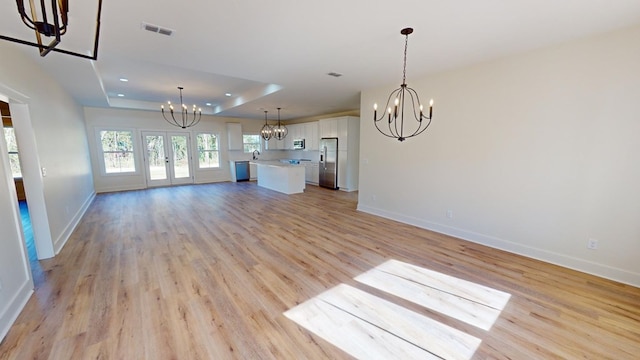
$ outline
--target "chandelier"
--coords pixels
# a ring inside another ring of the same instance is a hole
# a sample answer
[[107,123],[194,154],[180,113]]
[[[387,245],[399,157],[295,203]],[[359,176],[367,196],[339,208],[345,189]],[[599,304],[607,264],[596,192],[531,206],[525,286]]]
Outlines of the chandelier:
[[265,123],[261,130],[261,137],[266,141],[270,140],[273,136],[273,127],[267,123],[267,115],[268,111],[264,110],[265,116]]
[[[407,86],[406,81],[406,69],[408,38],[409,34],[413,33],[413,28],[403,28],[400,33],[405,36],[405,43],[402,84],[398,88],[391,92],[386,104],[387,112],[387,116],[383,113],[380,118],[377,118],[377,104],[374,104],[374,124],[380,133],[388,137],[396,138],[401,142],[407,139],[420,134],[426,130],[431,123],[432,115],[433,99],[430,100],[428,117],[424,116],[423,111],[423,106],[420,101],[417,93],[414,89]],[[406,108],[407,121],[405,124],[405,102],[411,102],[411,109]],[[393,110],[390,105],[393,98]],[[416,103],[419,110],[419,115],[416,109]],[[405,132],[405,125],[409,129]],[[410,126],[412,122],[414,126]]]
[[284,124],[281,124],[280,117],[280,112],[281,108],[277,108],[278,112],[278,121],[277,125],[273,127],[273,135],[272,137],[278,140],[282,140],[287,136],[288,132],[288,130]]
[[193,105],[192,113],[194,114],[190,115],[186,105],[184,104],[182,92],[183,88],[179,86],[181,108],[180,113],[180,119],[176,121],[175,115],[174,108],[170,101],[168,102],[171,119],[168,119],[165,114],[164,105],[161,105],[161,111],[164,118],[169,124],[179,127],[184,129],[190,127],[197,125],[201,119],[201,110],[199,107],[196,111],[196,105]]
[[[69,11],[68,0],[51,0],[49,7],[45,4],[47,0],[40,0],[38,7],[35,0],[29,0],[29,12],[25,8],[24,0],[16,0],[18,11],[22,21],[27,27],[35,31],[36,43],[6,36],[0,34],[0,39],[14,42],[39,48],[42,57],[53,51],[93,60],[97,60],[97,56],[99,37],[102,0],[98,0],[97,9],[96,27],[93,48],[93,55],[87,55],[56,48],[61,41],[61,37],[66,33],[69,21],[68,14]],[[43,44],[43,36],[49,38],[54,38],[47,44]]]

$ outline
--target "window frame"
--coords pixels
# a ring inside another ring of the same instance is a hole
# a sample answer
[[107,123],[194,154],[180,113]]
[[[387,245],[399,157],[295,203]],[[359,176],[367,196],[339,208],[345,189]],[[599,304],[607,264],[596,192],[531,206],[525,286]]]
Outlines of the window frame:
[[[222,163],[221,142],[221,138],[219,133],[212,131],[196,131],[194,137],[197,160],[197,164],[195,168],[200,171],[218,170],[222,169]],[[202,152],[216,152],[218,159],[218,165],[216,168],[215,166],[201,167],[200,156]],[[209,135],[213,136],[216,140],[216,149],[205,150],[201,150],[198,143],[200,135]]]
[[[99,127],[95,129],[95,135],[98,161],[100,168],[100,172],[102,176],[112,177],[115,176],[135,176],[140,175],[142,170],[140,164],[140,155],[138,152],[138,134],[136,130],[131,128],[107,127]],[[126,153],[130,153],[133,157],[134,171],[118,172],[107,172],[104,154],[107,153],[118,153],[122,151],[104,151],[102,141],[101,133],[105,131],[122,132],[129,132],[131,135],[131,143],[132,149]]]

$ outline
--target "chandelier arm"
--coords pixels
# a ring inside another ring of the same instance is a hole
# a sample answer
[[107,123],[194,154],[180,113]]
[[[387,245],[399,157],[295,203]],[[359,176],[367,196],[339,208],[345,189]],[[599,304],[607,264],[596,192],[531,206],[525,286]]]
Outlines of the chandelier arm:
[[[404,137],[404,139],[413,137],[420,134],[421,133],[429,126],[427,124],[427,126],[423,128],[423,125],[422,118],[417,115],[416,113],[416,109],[415,100],[417,100],[419,105],[419,98],[417,93],[414,89],[410,88],[408,88],[408,92],[411,98],[412,104],[412,108],[414,119],[418,122],[418,126],[417,127],[413,133]],[[414,96],[415,94],[415,98],[414,100]]]
[[[398,119],[397,115],[396,118],[394,122],[395,128],[395,132],[398,136],[398,139],[404,139],[404,118],[405,100],[406,88],[406,84],[403,82],[402,90],[399,95],[399,99],[400,113],[400,127],[398,131]],[[399,140],[402,141],[404,140]]]
[[170,124],[173,125],[180,127],[182,126],[175,120],[174,114],[173,116],[173,111],[170,112],[172,120],[169,120],[165,115],[164,109],[161,110],[164,119]]
[[399,87],[391,92],[389,96],[384,109],[383,109],[381,117],[378,119],[377,120],[374,113],[374,121],[377,122],[383,120],[387,112],[387,110],[389,107],[390,102],[394,95],[395,94],[401,90],[401,87]]
[[412,88],[407,87],[407,90],[411,98],[413,116],[416,121],[421,122],[421,118],[419,114],[421,112],[416,113],[416,102],[417,100],[418,110],[421,104],[417,92]]
[[[202,114],[201,112],[199,113],[198,114],[198,120],[193,123],[192,122],[192,126],[191,124],[190,127],[193,126],[197,125],[200,122]],[[196,114],[195,110],[194,113],[194,119],[195,121]]]

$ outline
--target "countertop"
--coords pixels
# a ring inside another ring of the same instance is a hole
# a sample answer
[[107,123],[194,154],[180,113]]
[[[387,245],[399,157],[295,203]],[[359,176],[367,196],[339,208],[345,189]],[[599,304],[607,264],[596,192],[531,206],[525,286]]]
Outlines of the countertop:
[[311,164],[311,161],[299,161],[287,162],[280,160],[252,160],[251,159],[250,164],[281,167],[304,167],[307,163]]

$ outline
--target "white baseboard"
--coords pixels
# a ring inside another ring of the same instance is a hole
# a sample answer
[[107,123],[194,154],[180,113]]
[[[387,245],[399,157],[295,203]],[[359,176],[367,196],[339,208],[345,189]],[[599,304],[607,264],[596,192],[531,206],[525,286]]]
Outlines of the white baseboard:
[[54,242],[54,251],[56,255],[60,252],[81,220],[87,210],[95,198],[96,194],[94,191],[85,201],[80,209],[76,212],[71,220],[62,233]]
[[25,306],[33,292],[33,283],[30,278],[22,284],[18,292],[16,292],[9,302],[4,308],[0,314],[0,344],[9,331],[11,327]]
[[357,210],[415,226],[461,239],[535,259],[579,271],[638,287],[640,287],[640,274],[574,257],[556,253],[544,249],[531,247],[507,240],[463,229],[437,223],[384,210],[369,206],[358,204]]

